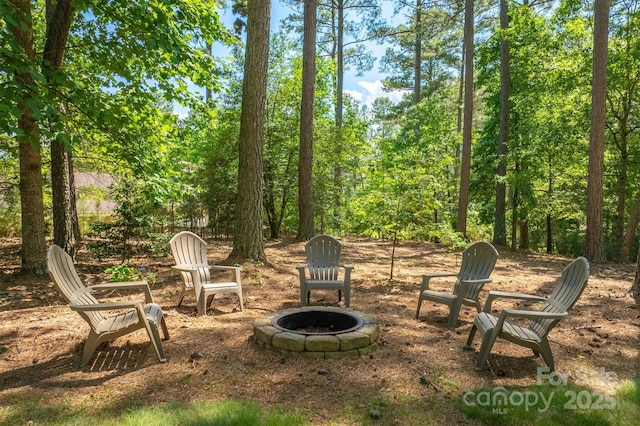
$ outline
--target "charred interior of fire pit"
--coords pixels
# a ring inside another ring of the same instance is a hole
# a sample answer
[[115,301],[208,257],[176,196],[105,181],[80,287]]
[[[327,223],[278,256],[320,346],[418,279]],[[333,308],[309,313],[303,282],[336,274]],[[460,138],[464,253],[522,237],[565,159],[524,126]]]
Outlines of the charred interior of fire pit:
[[284,331],[288,331],[308,335],[320,335],[346,333],[357,329],[361,327],[363,323],[362,319],[346,312],[322,311],[311,310],[298,312],[280,314],[273,318],[272,322],[273,326]]

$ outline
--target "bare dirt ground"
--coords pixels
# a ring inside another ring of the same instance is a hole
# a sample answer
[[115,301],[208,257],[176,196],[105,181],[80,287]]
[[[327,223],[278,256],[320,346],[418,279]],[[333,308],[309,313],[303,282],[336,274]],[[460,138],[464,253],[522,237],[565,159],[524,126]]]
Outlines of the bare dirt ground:
[[[144,330],[118,339],[98,351],[87,368],[79,369],[83,343],[89,327],[67,307],[48,278],[19,275],[19,240],[0,239],[0,405],[9,405],[12,398],[44,393],[47,403],[63,402],[121,409],[137,404],[150,405],[171,401],[190,402],[230,398],[252,401],[265,406],[277,404],[309,412],[314,424],[359,424],[374,408],[382,413],[381,424],[416,424],[412,413],[431,413],[435,424],[466,424],[471,422],[452,404],[466,391],[478,386],[533,385],[536,381],[536,368],[545,365],[541,358],[534,358],[530,350],[500,340],[495,344],[488,368],[480,374],[473,369],[480,340],[475,338],[473,351],[463,349],[476,311],[464,307],[456,331],[446,329],[447,307],[430,303],[423,304],[419,321],[414,316],[422,273],[459,270],[460,255],[441,245],[422,242],[402,242],[396,250],[394,280],[389,280],[392,248],[390,241],[344,238],[343,261],[355,265],[352,281],[352,309],[375,316],[381,328],[378,350],[369,356],[330,360],[315,360],[285,355],[257,346],[252,340],[252,326],[255,319],[299,305],[299,286],[295,265],[304,263],[303,244],[290,241],[268,242],[264,248],[271,265],[243,264],[244,313],[240,313],[236,295],[217,296],[207,317],[196,317],[195,300],[187,298],[179,308],[175,305],[182,285],[169,257],[136,259],[134,264],[158,275],[151,292],[166,314],[171,339],[164,342],[167,363],[158,363]],[[621,380],[637,377],[640,343],[640,312],[627,293],[634,277],[634,265],[627,264],[592,265],[590,283],[570,315],[551,332],[550,339],[557,370],[575,376],[578,371],[591,371],[596,379],[611,371]],[[548,295],[570,258],[499,248],[500,256],[487,290],[494,289]],[[108,280],[105,269],[118,263],[115,259],[99,261],[83,248],[77,259],[77,270],[87,285]],[[232,247],[229,241],[209,241],[210,264],[224,262]],[[312,305],[338,305],[337,292],[312,291]],[[451,281],[433,282],[443,289],[451,289]],[[192,359],[197,351],[203,358]]]

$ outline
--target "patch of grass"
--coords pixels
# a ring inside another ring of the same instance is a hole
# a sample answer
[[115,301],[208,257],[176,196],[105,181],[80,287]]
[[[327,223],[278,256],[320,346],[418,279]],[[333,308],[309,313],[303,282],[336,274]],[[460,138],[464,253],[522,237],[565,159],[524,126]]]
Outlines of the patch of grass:
[[334,426],[349,424],[356,424],[362,426],[393,425],[412,425],[421,426],[457,424],[462,416],[453,407],[448,398],[444,398],[447,402],[444,408],[441,401],[431,398],[424,398],[400,392],[393,392],[387,395],[372,395],[366,400],[356,399],[341,412],[335,414],[330,420],[323,424]]
[[232,400],[222,401],[200,402],[192,404],[176,402],[157,406],[144,406],[129,408],[118,414],[105,410],[100,414],[90,413],[84,408],[73,409],[67,404],[47,405],[45,395],[35,395],[25,398],[12,398],[10,406],[0,408],[0,425],[23,425],[27,423],[38,425],[85,425],[89,424],[133,426],[143,425],[147,426],[201,426],[295,426],[309,424],[309,419],[300,412],[280,407],[263,408],[258,405],[249,402]]
[[562,386],[553,386],[548,384],[525,387],[486,387],[474,389],[465,393],[457,402],[458,408],[470,418],[479,420],[485,424],[498,425],[586,425],[590,426],[605,425],[636,425],[640,416],[640,379],[622,382],[615,394],[609,395],[570,383]]

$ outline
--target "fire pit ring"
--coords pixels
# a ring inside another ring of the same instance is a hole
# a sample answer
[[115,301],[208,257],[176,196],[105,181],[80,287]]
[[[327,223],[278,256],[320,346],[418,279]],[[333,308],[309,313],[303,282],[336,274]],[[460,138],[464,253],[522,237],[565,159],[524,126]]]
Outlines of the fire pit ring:
[[379,336],[379,328],[376,320],[372,317],[353,310],[329,307],[305,307],[286,311],[257,319],[254,323],[254,332],[253,339],[259,346],[267,347],[285,354],[297,354],[309,358],[340,358],[350,356],[362,356],[371,354],[377,350],[377,343]]
[[363,324],[363,318],[348,311],[342,311],[322,309],[304,309],[278,314],[272,320],[272,325],[280,330],[290,332],[307,335],[335,335],[350,332],[359,329]]

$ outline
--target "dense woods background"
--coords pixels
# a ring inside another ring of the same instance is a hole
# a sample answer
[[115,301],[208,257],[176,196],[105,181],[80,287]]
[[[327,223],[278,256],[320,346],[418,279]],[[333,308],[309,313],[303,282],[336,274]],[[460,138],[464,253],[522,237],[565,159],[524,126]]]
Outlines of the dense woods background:
[[[270,28],[268,8],[227,1],[131,1],[1,0],[0,5],[0,237],[22,235],[22,270],[39,273],[46,272],[45,251],[48,236],[72,254],[77,241],[85,238],[97,252],[118,249],[124,260],[139,250],[148,250],[177,227],[195,229],[210,236],[234,238],[234,256],[264,260],[262,237],[277,239],[286,233],[306,238],[313,232],[436,241],[455,244],[481,239],[532,250],[587,256],[592,260],[635,260],[638,252],[637,224],[640,213],[638,148],[640,59],[639,1],[631,0],[493,2],[449,0],[403,0],[380,2],[370,0],[282,1],[290,15],[281,22],[273,22],[268,40],[250,33]],[[375,67],[384,73],[384,88],[405,93],[400,103],[381,96],[369,105],[344,94],[344,75]],[[76,173],[106,173],[116,179],[112,188],[74,186]],[[117,203],[114,211],[76,211],[78,200],[98,205],[110,199]],[[220,18],[224,8],[233,8],[238,18],[233,28],[225,28]],[[315,14],[314,47],[303,28]],[[259,81],[260,66],[268,67],[264,84]],[[189,112],[181,116],[174,111],[179,104]],[[312,106],[300,104],[311,93]]]

